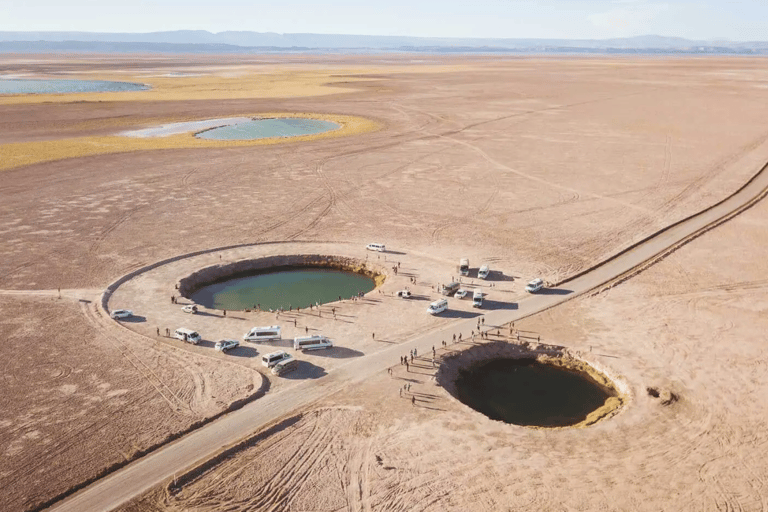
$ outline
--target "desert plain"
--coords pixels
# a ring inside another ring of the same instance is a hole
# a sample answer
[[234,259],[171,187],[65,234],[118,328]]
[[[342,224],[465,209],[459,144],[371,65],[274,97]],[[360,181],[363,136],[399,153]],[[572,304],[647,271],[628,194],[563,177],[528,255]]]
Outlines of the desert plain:
[[[20,77],[106,79],[146,83],[152,88],[142,92],[7,96],[0,98],[0,234],[0,329],[4,367],[0,400],[0,509],[43,509],[120,468],[225,418],[239,407],[268,407],[285,396],[289,413],[229,443],[221,455],[196,462],[127,501],[109,504],[127,512],[163,510],[582,510],[765,510],[768,506],[765,418],[768,414],[768,361],[763,353],[768,327],[768,237],[765,200],[696,238],[634,276],[515,322],[523,337],[579,353],[623,382],[627,401],[616,415],[583,428],[533,429],[493,421],[459,402],[438,384],[439,364],[455,351],[471,349],[474,344],[437,345],[438,369],[426,358],[407,371],[392,358],[390,375],[380,356],[431,332],[473,323],[477,310],[453,300],[455,315],[432,317],[423,312],[437,285],[453,278],[460,257],[496,270],[487,299],[499,312],[529,300],[522,287],[536,276],[555,284],[596,265],[657,231],[718,202],[741,187],[768,162],[768,70],[763,59],[380,56],[4,56],[0,73]],[[190,320],[167,300],[176,281],[196,268],[224,261],[297,253],[329,254],[403,267],[362,300],[324,305],[324,317],[303,311],[278,318],[270,312],[210,312]],[[175,122],[278,113],[340,120],[346,130],[331,136],[273,140],[266,143],[210,144],[186,135],[136,141],[120,133]],[[225,355],[163,336],[182,322],[194,323],[208,341],[240,335],[253,325],[283,324],[292,337],[304,327],[338,337],[337,352],[307,356],[313,371],[282,380],[266,372],[258,361],[269,345],[246,345]],[[117,324],[100,307],[104,290],[121,277],[159,262],[199,251],[207,252],[141,274],[117,288],[108,306],[133,308],[139,320]],[[345,370],[367,360],[376,371],[344,387]],[[420,300],[408,302],[393,296],[409,279]],[[289,409],[296,392],[309,388],[318,398]],[[366,254],[368,242],[386,242],[389,254]],[[505,324],[492,341],[512,342]]]

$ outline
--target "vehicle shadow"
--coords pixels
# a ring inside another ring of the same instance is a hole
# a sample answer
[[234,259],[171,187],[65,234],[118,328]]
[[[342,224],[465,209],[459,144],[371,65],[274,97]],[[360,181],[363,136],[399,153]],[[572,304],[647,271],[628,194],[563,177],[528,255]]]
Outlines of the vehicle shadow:
[[510,275],[506,275],[501,271],[491,270],[487,279],[487,281],[514,281],[520,277]]
[[337,359],[342,359],[362,356],[364,353],[357,350],[352,349],[345,347],[341,347],[335,346],[328,349],[312,351],[312,355],[327,357]]
[[281,376],[279,376],[289,380],[317,379],[327,375],[326,370],[322,367],[313,364],[307,361],[299,361],[297,369]]
[[[197,346],[202,347],[210,348],[214,348],[215,347],[215,343],[216,342],[203,339],[201,341],[197,343]],[[185,343],[187,343],[182,340],[179,340]]]
[[444,318],[474,318],[482,315],[482,312],[469,311],[451,310],[446,310],[445,312],[441,313],[437,316]]
[[412,294],[410,297],[402,299],[402,300],[407,301],[429,301],[433,300],[429,297],[425,295]]
[[387,251],[383,251],[385,255],[386,254],[400,255],[404,255],[407,253],[399,251],[385,250]]
[[214,317],[219,318],[223,316],[221,315],[215,314],[204,311],[198,310],[197,312],[193,313],[187,313],[190,314],[204,316]]
[[567,295],[573,293],[573,291],[568,289],[552,288],[544,288],[535,293],[543,295]]
[[[282,339],[278,340],[271,341],[249,342],[245,342],[251,344],[260,345],[267,351],[273,351],[278,348],[293,348],[293,340],[287,339]],[[312,330],[311,328],[308,330]]]
[[146,317],[138,315],[133,315],[133,316],[127,318],[121,319],[117,320],[123,323],[139,323],[146,322]]
[[254,357],[258,354],[258,350],[253,347],[241,344],[239,347],[230,350],[226,352],[228,356],[229,355],[236,357],[242,357],[246,358],[250,357]]
[[489,310],[518,310],[518,304],[514,302],[506,302],[496,301],[484,299],[482,309]]

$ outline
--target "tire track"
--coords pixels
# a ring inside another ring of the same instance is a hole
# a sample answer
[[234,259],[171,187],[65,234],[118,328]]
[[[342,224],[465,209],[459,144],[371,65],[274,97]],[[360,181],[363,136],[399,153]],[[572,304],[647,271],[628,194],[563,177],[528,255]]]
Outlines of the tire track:
[[84,315],[97,329],[100,333],[114,345],[125,359],[143,378],[148,383],[155,389],[158,394],[168,405],[173,412],[178,413],[193,414],[191,406],[179,397],[168,384],[167,384],[139,357],[117,336],[114,336],[104,324],[101,312],[85,303],[80,303]]

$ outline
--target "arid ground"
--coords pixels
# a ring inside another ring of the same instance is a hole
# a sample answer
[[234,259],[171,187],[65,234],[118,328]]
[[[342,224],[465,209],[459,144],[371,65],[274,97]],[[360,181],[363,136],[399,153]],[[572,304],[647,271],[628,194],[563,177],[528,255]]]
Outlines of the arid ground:
[[[471,314],[426,319],[424,309],[436,283],[449,281],[461,256],[499,271],[488,298],[502,307],[524,299],[523,283],[540,276],[554,283],[593,265],[659,229],[716,202],[737,189],[768,162],[768,73],[761,59],[460,58],[411,56],[93,57],[66,60],[43,56],[6,56],[0,73],[13,76],[117,79],[151,84],[150,92],[0,97],[0,234],[0,330],[4,368],[0,394],[0,509],[33,509],[236,406],[290,387],[257,364],[266,347],[246,347],[225,355],[155,335],[185,318],[165,301],[183,272],[170,271],[144,303],[141,282],[130,282],[112,298],[137,312],[137,320],[119,326],[97,308],[103,289],[123,275],[157,261],[202,250],[249,244],[255,256],[311,250],[364,259],[366,242],[383,241],[407,270],[361,301],[339,303],[339,320],[312,318],[312,327],[338,333],[345,350],[340,359],[312,355],[317,385],[347,359],[365,356]],[[410,373],[400,366],[288,416],[219,458],[122,506],[122,510],[764,510],[768,508],[765,419],[768,414],[767,364],[763,350],[768,330],[767,206],[764,202],[693,241],[630,280],[518,322],[520,332],[573,350],[620,377],[632,389],[628,405],[614,418],[580,429],[538,430],[494,422],[458,402],[435,383],[433,366],[424,360]],[[190,136],[137,142],[118,133],[173,122],[283,112],[349,120],[349,130],[337,136],[241,145],[200,143]],[[203,317],[195,327],[242,335],[243,327],[276,322],[270,313],[248,313],[249,317]],[[391,296],[408,276],[422,300],[406,303]],[[413,389],[402,399],[399,390],[410,381]],[[243,256],[222,250],[222,261]]]

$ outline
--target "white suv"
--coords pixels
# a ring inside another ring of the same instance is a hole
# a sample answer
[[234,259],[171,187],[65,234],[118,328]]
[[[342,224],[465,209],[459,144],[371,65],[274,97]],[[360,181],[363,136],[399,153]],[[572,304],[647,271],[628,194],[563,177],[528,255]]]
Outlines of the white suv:
[[236,348],[240,345],[239,341],[235,340],[227,339],[229,340],[222,340],[218,341],[215,345],[215,351],[225,352],[230,349]]

